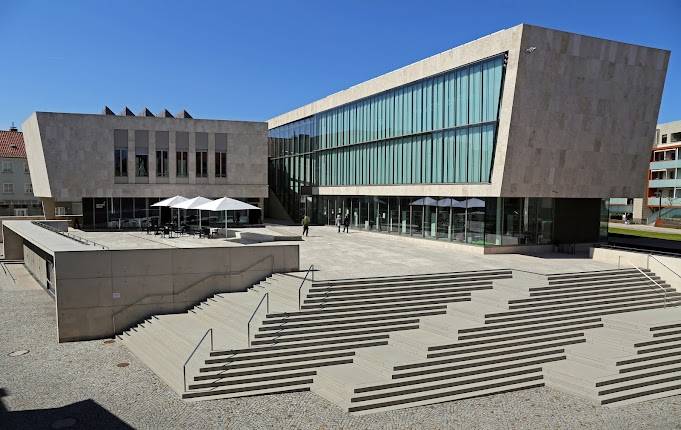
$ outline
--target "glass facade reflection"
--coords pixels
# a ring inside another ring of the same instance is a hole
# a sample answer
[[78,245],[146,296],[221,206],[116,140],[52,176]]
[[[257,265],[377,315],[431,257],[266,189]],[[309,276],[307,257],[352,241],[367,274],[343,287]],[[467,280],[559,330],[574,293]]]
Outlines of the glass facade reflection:
[[[269,130],[269,185],[293,218],[301,218],[300,196],[305,187],[320,186],[467,183],[489,183],[492,166],[505,65],[505,53],[494,57],[399,87]],[[432,236],[437,237],[437,219],[433,224],[430,219],[418,228],[425,228]],[[378,221],[367,213],[367,219],[374,226]],[[421,216],[433,217],[431,211]]]
[[335,216],[339,214],[344,217],[349,214],[352,228],[356,229],[424,238],[434,240],[458,242],[483,246],[537,245],[554,244],[553,234],[555,211],[555,199],[545,198],[496,198],[420,197],[395,197],[373,196],[354,197],[338,196],[315,196],[313,218],[320,224],[334,224]]

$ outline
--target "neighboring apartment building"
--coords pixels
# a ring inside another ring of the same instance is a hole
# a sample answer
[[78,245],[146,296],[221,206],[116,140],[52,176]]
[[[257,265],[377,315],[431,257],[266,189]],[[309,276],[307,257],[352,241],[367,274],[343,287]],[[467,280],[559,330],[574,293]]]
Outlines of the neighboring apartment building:
[[[56,214],[81,215],[83,228],[111,228],[138,227],[160,215],[160,211],[150,205],[162,199],[173,196],[216,198],[226,196],[243,200],[263,208],[267,194],[267,130],[265,122],[255,122],[193,119],[185,110],[175,117],[165,110],[157,117],[147,109],[135,116],[127,107],[118,116],[106,107],[102,115],[35,112],[23,123],[28,159],[33,177],[35,195],[41,198],[48,219]],[[259,211],[251,211],[249,223],[261,222]]]
[[651,157],[646,198],[642,206],[646,207],[651,213],[656,213],[656,217],[667,218],[681,218],[681,120],[658,125]]
[[511,247],[598,241],[607,212],[606,203],[610,197],[640,197],[645,185],[649,146],[654,134],[670,52],[526,25],[518,25],[463,45],[354,86],[269,120],[270,213],[286,213],[297,221],[307,212],[316,223],[333,223],[337,215],[348,216],[353,227],[395,234],[480,245],[491,248],[507,245]]
[[22,133],[18,131],[13,125],[8,131],[0,130],[0,216],[17,216],[42,215],[42,210],[40,200],[34,196]]
[[646,183],[644,187],[643,198],[612,198],[609,203],[610,219],[621,220],[624,213],[636,223],[653,224],[659,219],[670,220],[681,220],[681,120],[673,122],[658,124],[650,153],[649,168],[646,174]]

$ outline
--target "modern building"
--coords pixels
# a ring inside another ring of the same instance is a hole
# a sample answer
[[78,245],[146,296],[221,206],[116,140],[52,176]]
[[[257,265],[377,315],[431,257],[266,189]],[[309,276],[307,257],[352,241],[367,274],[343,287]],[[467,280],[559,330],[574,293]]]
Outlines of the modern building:
[[13,125],[8,131],[0,130],[0,216],[27,216],[42,215],[41,201],[34,196],[22,133],[18,131]]
[[598,242],[601,222],[607,215],[605,202],[611,197],[640,197],[645,184],[649,145],[653,138],[670,52],[523,24],[495,33],[377,77],[269,120],[269,152],[270,214],[285,214],[297,221],[307,212],[315,223],[332,223],[337,215],[348,216],[354,228],[485,246],[485,252],[501,252],[521,246]]
[[[126,107],[118,116],[106,107],[102,115],[40,112],[33,113],[23,124],[28,160],[34,181],[33,186],[34,194],[42,200],[46,218],[53,218],[55,214],[82,216],[82,227],[99,229],[138,228],[158,217],[171,217],[171,210],[150,208],[151,204],[174,195],[214,198],[226,196],[243,200],[263,208],[267,192],[267,149],[266,124],[262,122],[193,119],[185,110],[175,117],[166,110],[156,117],[146,108],[137,116]],[[251,215],[235,216],[234,223],[261,223],[259,211],[251,211]],[[217,214],[215,219],[203,220],[225,225]]]

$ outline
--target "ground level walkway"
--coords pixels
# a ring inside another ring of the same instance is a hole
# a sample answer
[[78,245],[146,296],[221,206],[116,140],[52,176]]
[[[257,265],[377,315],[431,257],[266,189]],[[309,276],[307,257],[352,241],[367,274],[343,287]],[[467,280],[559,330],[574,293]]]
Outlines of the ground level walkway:
[[[56,344],[55,302],[32,280],[21,265],[7,265],[10,275],[0,270],[0,416],[0,428],[71,428],[156,428],[305,429],[532,429],[541,428],[564,429],[676,429],[680,425],[681,397],[673,397],[611,409],[593,405],[579,398],[547,388],[542,388],[357,417],[349,415],[313,393],[297,393],[190,403],[183,401],[145,366],[118,343],[99,341]],[[554,255],[535,257],[512,255],[483,256],[453,250],[429,241],[392,237],[366,232],[353,232],[348,235],[338,234],[333,227],[312,227],[309,237],[300,243],[301,266],[314,264],[320,268],[317,277],[326,278],[501,268],[512,268],[546,273],[591,270],[612,267],[585,259]],[[11,356],[12,351],[28,350],[27,355]],[[299,227],[274,227],[285,231]]]

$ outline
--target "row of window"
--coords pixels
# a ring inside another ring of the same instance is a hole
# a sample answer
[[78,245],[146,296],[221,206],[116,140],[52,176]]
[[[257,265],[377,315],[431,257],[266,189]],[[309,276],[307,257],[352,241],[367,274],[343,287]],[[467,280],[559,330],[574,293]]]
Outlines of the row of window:
[[[11,160],[3,160],[2,163],[2,173],[13,173],[14,171],[14,162]],[[24,168],[24,173],[28,174],[30,173],[28,164],[25,160],[23,164]]]
[[[117,177],[128,177],[128,149],[114,149],[114,175]],[[139,177],[149,177],[148,154],[144,151],[140,151],[135,153],[134,168],[134,176]],[[156,177],[169,177],[169,152],[166,150],[156,150]],[[195,151],[196,177],[208,177],[208,151]],[[177,151],[175,154],[176,177],[188,177],[188,152],[184,151]],[[227,178],[227,156],[226,152],[215,152],[215,177]]]
[[[14,192],[14,183],[3,183],[3,187],[2,190],[4,194],[13,194]],[[24,183],[24,192],[27,194],[33,194],[33,190],[32,185],[31,183]]]
[[504,55],[467,66],[436,76],[428,78],[317,114],[311,117],[269,130],[269,157],[276,157],[407,136],[488,123],[497,121],[504,64]]
[[[675,133],[670,133],[670,143],[681,142],[681,132],[673,132]],[[661,137],[661,144],[668,143],[668,135],[664,133]],[[659,129],[658,132],[659,134]]]

